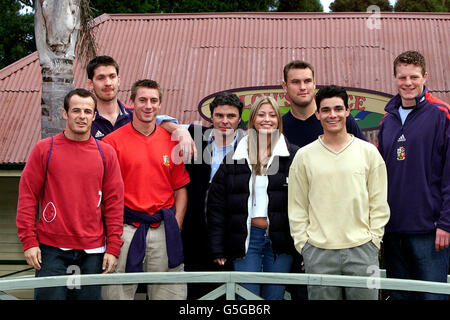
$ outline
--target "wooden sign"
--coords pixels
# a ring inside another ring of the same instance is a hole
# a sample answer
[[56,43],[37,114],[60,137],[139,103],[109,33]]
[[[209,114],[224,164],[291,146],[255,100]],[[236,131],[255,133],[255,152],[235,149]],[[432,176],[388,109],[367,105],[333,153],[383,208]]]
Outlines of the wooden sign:
[[[374,129],[378,126],[385,112],[384,107],[393,95],[380,92],[358,88],[345,87],[349,96],[349,106],[353,115],[361,129]],[[290,106],[289,98],[285,93],[281,85],[277,86],[249,87],[231,89],[226,91],[234,93],[240,98],[244,105],[244,109],[242,115],[242,121],[241,126],[246,128],[249,116],[249,112],[252,104],[261,96],[272,96],[278,102],[282,114],[288,113]],[[198,108],[201,115],[205,120],[210,121],[211,116],[209,108],[209,104],[213,101],[214,97],[220,92],[217,92],[206,97],[200,101]],[[316,91],[324,86],[318,85]]]

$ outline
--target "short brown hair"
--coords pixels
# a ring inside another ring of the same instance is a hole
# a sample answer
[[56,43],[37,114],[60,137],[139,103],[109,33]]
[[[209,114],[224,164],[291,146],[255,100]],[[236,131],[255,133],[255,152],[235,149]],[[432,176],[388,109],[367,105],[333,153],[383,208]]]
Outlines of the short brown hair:
[[219,106],[226,105],[228,105],[233,106],[237,108],[239,113],[239,117],[241,117],[244,106],[242,102],[239,97],[235,94],[230,92],[225,91],[219,93],[215,96],[213,101],[209,105],[211,116],[212,117],[214,113],[214,109]]
[[330,98],[337,97],[342,99],[346,110],[348,109],[348,95],[344,87],[333,85],[326,85],[328,86],[321,87],[317,92],[315,96],[316,105],[317,107],[317,111],[320,112],[320,104],[322,100]]
[[313,80],[314,78],[314,67],[309,63],[305,61],[298,60],[294,60],[284,66],[283,73],[284,77],[284,81],[287,82],[287,78],[289,70],[294,69],[310,69],[312,72]]
[[420,66],[422,70],[422,75],[425,75],[426,71],[426,64],[424,56],[420,53],[416,51],[408,51],[401,53],[394,61],[394,76],[398,75],[397,74],[396,68],[399,64],[403,63],[408,64],[412,64],[418,66]]
[[88,97],[92,98],[92,99],[94,103],[94,112],[98,111],[97,110],[97,100],[95,94],[83,88],[76,88],[67,93],[64,99],[64,109],[67,113],[69,110],[69,106],[71,97],[75,95],[77,95],[83,98],[87,98]]
[[139,80],[135,82],[132,86],[130,100],[134,101],[136,97],[138,88],[143,87],[145,88],[156,89],[158,90],[160,103],[161,103],[162,97],[162,91],[159,85],[156,81],[149,79],[142,79],[144,80]]
[[88,79],[93,80],[95,69],[101,66],[113,66],[116,70],[117,75],[119,75],[119,67],[117,63],[112,57],[108,56],[98,56],[94,58],[88,63],[88,64],[86,68]]

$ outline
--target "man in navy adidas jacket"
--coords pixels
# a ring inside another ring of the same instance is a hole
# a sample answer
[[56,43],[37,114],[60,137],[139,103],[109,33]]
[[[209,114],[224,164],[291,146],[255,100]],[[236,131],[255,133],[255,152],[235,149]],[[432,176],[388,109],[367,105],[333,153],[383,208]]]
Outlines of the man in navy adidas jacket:
[[[378,139],[380,151],[386,163],[388,175],[388,200],[391,211],[391,218],[386,227],[384,239],[384,259],[388,277],[443,282],[447,282],[450,252],[449,244],[450,240],[450,109],[449,105],[433,97],[425,85],[428,76],[424,58],[419,52],[407,51],[398,56],[394,62],[394,75],[398,93],[388,103],[385,108],[386,114],[381,122]],[[403,291],[397,292],[390,293],[390,299],[448,299],[448,295]]]

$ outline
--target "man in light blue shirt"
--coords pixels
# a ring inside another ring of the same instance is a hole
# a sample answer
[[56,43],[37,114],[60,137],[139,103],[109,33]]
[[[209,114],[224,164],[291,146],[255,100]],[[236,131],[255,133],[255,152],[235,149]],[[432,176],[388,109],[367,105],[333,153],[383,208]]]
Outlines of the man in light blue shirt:
[[[190,175],[191,181],[187,187],[189,199],[182,230],[185,260],[185,271],[232,271],[232,266],[227,264],[222,266],[215,264],[208,254],[207,233],[205,206],[211,180],[225,157],[231,157],[238,142],[243,135],[242,130],[237,129],[241,121],[241,116],[243,108],[243,104],[237,95],[227,92],[221,92],[215,97],[210,106],[212,126],[208,127],[193,124],[189,125],[189,131],[196,145],[198,152],[197,158],[190,163],[186,164],[186,169]],[[214,284],[188,284],[188,300],[199,298],[218,286]]]
[[210,139],[209,137],[208,144],[211,144],[211,165],[210,182],[211,182],[215,174],[227,153],[233,150],[236,146],[236,145],[238,138],[238,134],[235,134],[234,140],[229,144],[220,146],[217,145],[214,138],[214,132],[211,132]]

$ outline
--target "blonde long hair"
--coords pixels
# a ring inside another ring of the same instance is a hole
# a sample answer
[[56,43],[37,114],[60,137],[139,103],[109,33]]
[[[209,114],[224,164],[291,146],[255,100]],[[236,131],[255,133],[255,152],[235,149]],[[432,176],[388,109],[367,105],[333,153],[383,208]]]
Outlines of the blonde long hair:
[[[248,149],[250,164],[253,169],[253,176],[257,175],[266,174],[268,162],[272,154],[272,150],[279,138],[282,132],[282,116],[278,104],[274,98],[269,96],[264,96],[255,101],[250,110],[248,125]],[[270,137],[265,145],[260,146],[259,134],[255,128],[255,122],[256,116],[260,108],[264,104],[270,104],[273,108],[277,116],[278,122],[278,129]],[[267,147],[267,156],[263,159],[260,158],[260,148],[265,146]]]

